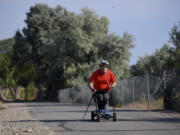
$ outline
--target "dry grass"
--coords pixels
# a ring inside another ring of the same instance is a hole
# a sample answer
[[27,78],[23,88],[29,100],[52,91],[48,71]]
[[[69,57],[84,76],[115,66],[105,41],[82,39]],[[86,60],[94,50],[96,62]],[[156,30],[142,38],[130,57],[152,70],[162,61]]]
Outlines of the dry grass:
[[[133,105],[133,103],[123,106],[118,105],[118,107],[125,109],[132,109],[143,110],[147,110],[148,108],[148,107],[147,103],[137,102],[136,101]],[[149,104],[149,109],[152,110],[163,109],[163,98],[161,98],[153,102],[150,102]]]

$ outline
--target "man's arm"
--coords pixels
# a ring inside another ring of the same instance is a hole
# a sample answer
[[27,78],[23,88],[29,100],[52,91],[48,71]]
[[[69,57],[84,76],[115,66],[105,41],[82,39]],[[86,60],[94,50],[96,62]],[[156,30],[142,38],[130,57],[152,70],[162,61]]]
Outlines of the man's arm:
[[94,89],[94,84],[95,83],[91,82],[89,84],[90,89],[93,91]]
[[109,94],[110,92],[112,89],[112,88],[116,87],[116,81],[112,83],[112,84],[108,86]]
[[112,86],[113,88],[116,87],[116,81],[112,83]]
[[90,82],[89,85],[90,88],[93,93],[93,95],[96,91],[96,89],[94,87],[94,83],[92,82]]

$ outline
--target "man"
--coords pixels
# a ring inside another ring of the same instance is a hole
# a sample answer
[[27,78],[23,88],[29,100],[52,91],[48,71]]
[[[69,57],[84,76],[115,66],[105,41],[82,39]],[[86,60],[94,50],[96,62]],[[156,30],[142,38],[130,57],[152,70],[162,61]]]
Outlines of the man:
[[99,111],[100,110],[104,110],[106,105],[107,104],[109,100],[109,96],[110,92],[112,89],[112,88],[116,86],[116,79],[112,71],[108,69],[109,63],[108,61],[104,60],[103,60],[99,62],[99,65],[100,69],[96,70],[92,75],[90,78],[90,81],[89,86],[92,91],[95,98],[95,103],[97,99],[98,106]]

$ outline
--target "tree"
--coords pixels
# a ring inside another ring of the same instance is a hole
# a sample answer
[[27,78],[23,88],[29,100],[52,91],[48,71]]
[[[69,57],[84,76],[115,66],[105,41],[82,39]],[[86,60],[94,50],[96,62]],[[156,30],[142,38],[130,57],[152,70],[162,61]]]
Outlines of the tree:
[[170,41],[169,39],[170,43],[171,43],[177,48],[175,49],[180,49],[180,21],[177,26],[176,23],[172,28],[169,34],[170,36]]
[[[28,95],[34,95],[33,92],[34,92],[33,89],[35,89],[36,89],[34,85],[34,80],[36,75],[35,68],[34,64],[33,64],[29,62],[25,62],[25,63],[20,65],[16,65],[16,69],[14,75],[16,79],[16,81],[19,87],[20,86],[21,86],[25,88],[25,100],[28,100],[30,96]],[[30,86],[32,89],[29,89]]]
[[133,36],[127,33],[124,33],[123,37],[114,34],[108,33],[109,25],[109,21],[105,16],[100,17],[93,11],[86,7],[78,14],[73,13],[62,7],[58,6],[55,8],[51,8],[44,4],[38,4],[30,8],[30,10],[27,14],[26,23],[26,27],[21,31],[23,32],[18,31],[15,35],[15,39],[16,41],[14,49],[14,54],[13,56],[16,62],[17,63],[21,64],[27,61],[34,64],[36,74],[35,81],[35,85],[40,89],[47,89],[56,90],[67,87],[78,86],[87,84],[90,74],[97,68],[97,64],[99,60],[103,58],[109,60],[112,66],[112,70],[114,70],[118,78],[122,78],[127,76],[129,69],[128,61],[130,56],[130,50],[133,46]]
[[144,57],[140,57],[138,60],[137,64],[136,64],[131,67],[131,71],[133,75],[141,75],[147,73],[153,74],[159,76],[161,76],[162,78],[163,72],[164,70],[168,70],[170,68],[167,62],[170,57],[172,56],[173,48],[168,45],[169,44],[164,44],[160,50],[156,49],[156,51],[151,55],[147,55]]
[[169,34],[170,36],[170,40],[169,38],[170,43],[172,43],[174,47],[174,49],[171,56],[168,60],[167,62],[169,66],[174,71],[169,75],[176,74],[176,75],[171,78],[172,79],[167,82],[167,86],[165,90],[164,91],[164,107],[167,109],[171,109],[179,111],[180,105],[180,87],[179,83],[180,79],[180,46],[180,23],[179,21],[179,25],[174,25]]
[[[25,46],[23,46],[25,42],[22,42],[22,36],[20,32],[17,32],[16,35],[15,39],[13,38],[5,39],[0,41],[0,80],[1,96],[5,101],[10,90],[11,92],[11,96],[15,99],[19,99],[20,97],[20,87],[24,86],[24,88],[27,88],[30,82],[31,83],[33,79],[34,81],[35,72],[33,64],[32,64],[29,62],[27,62],[28,60],[24,51],[28,49],[26,49],[22,48]],[[28,95],[28,91],[26,91],[26,95]],[[14,45],[19,45],[18,47]]]
[[16,87],[16,83],[13,77],[14,69],[12,65],[11,64],[12,61],[11,60],[13,47],[15,40],[14,42],[14,38],[8,38],[10,39],[5,39],[0,41],[0,87],[1,91],[0,89],[1,96],[3,100],[6,100],[7,96],[9,92],[10,89],[14,95],[15,94],[13,90],[15,89],[12,89]]
[[9,90],[8,87],[9,89],[10,82],[12,78],[11,79],[11,74],[9,69],[10,61],[9,57],[4,56],[6,55],[0,54],[0,68],[1,66],[0,71],[0,85],[1,91],[0,91],[2,99],[5,100],[6,100]]
[[129,67],[128,63],[130,56],[130,54],[129,50],[134,47],[133,42],[133,36],[127,33],[124,33],[123,37],[117,36],[113,34],[106,35],[103,40],[99,45],[98,43],[98,58],[102,58],[107,60],[110,61],[111,67],[111,68],[114,72],[117,78],[123,78],[128,77],[130,67]]
[[174,46],[175,47],[174,52],[168,62],[172,65],[169,65],[172,67],[170,68],[180,69],[180,23],[179,21],[179,25],[174,25],[169,34],[170,36],[170,40],[169,38],[170,44],[171,42]]
[[15,42],[14,38],[7,38],[9,39],[0,40],[0,54],[5,54],[9,56],[12,55],[12,49]]

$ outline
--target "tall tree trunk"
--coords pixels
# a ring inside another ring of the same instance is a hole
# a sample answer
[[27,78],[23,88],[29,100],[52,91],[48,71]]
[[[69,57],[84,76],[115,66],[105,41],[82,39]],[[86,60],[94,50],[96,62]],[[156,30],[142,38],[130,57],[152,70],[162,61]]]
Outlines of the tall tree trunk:
[[2,88],[0,91],[1,96],[3,100],[6,100],[9,92],[9,89],[5,88]]
[[15,88],[10,88],[10,90],[14,99],[16,99],[16,92]]
[[21,89],[19,86],[16,91],[16,99],[20,99]]
[[10,88],[11,91],[14,99],[17,100],[15,99],[20,99],[20,91],[21,91],[20,87],[16,87],[18,88]]
[[27,102],[28,98],[28,90],[29,89],[25,88],[25,99]]

